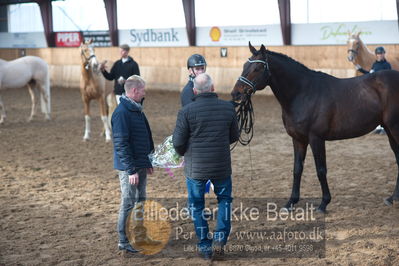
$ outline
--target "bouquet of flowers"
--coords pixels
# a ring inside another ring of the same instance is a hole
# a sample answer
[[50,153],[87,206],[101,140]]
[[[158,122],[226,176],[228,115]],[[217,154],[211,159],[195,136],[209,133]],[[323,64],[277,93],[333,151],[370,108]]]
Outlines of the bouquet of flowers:
[[163,143],[157,146],[154,151],[149,156],[151,162],[153,166],[153,167],[166,168],[168,169],[173,168],[178,168],[183,166],[184,161],[184,157],[180,156],[175,150],[173,146],[172,137],[172,135],[166,138]]

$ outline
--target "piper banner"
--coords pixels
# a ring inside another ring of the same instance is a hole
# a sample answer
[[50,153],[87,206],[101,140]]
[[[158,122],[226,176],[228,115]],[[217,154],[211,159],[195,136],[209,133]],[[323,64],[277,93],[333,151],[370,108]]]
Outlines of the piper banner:
[[55,32],[55,41],[56,47],[79,47],[83,39],[82,36],[80,32]]

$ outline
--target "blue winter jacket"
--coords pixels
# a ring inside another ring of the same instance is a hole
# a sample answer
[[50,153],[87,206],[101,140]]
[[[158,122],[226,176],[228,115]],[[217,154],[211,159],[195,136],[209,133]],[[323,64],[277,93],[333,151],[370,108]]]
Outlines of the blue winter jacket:
[[114,168],[123,171],[127,171],[130,176],[142,168],[152,168],[152,166],[148,156],[154,147],[151,130],[145,115],[137,105],[122,97],[118,106],[115,110],[111,118],[112,127],[114,150]]
[[195,95],[193,89],[194,86],[192,77],[190,77],[188,82],[183,89],[180,96],[181,100],[181,106],[183,107],[188,104],[193,102],[193,99]]

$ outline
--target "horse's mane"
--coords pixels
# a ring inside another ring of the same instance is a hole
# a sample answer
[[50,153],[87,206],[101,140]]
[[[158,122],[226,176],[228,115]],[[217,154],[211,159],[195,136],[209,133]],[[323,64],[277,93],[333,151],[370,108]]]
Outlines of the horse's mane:
[[265,50],[267,51],[267,54],[278,57],[285,61],[287,61],[298,66],[301,70],[315,74],[321,74],[329,76],[331,76],[323,72],[310,69],[301,63],[290,57],[286,55],[281,53],[275,52],[269,50]]

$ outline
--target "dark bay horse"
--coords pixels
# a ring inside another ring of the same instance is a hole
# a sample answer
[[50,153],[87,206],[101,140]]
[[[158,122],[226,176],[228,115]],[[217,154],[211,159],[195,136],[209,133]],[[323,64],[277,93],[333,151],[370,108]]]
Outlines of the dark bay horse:
[[[263,90],[268,84],[282,107],[282,119],[287,132],[292,137],[294,149],[294,160],[293,185],[291,197],[285,207],[290,208],[300,200],[300,185],[304,162],[308,145],[312,148],[318,177],[322,191],[322,200],[317,211],[325,212],[331,198],[327,180],[325,141],[353,138],[367,134],[380,124],[384,126],[388,136],[390,145],[396,157],[396,161],[399,167],[399,72],[392,70],[382,71],[358,77],[346,79],[340,79],[321,72],[314,71],[285,55],[267,50],[263,45],[257,50],[249,44],[252,55],[244,65],[242,74],[235,85],[231,94],[234,100],[243,103],[250,101],[251,95],[257,90]],[[384,201],[387,205],[392,205],[394,200],[399,200],[399,173],[393,194]]]

